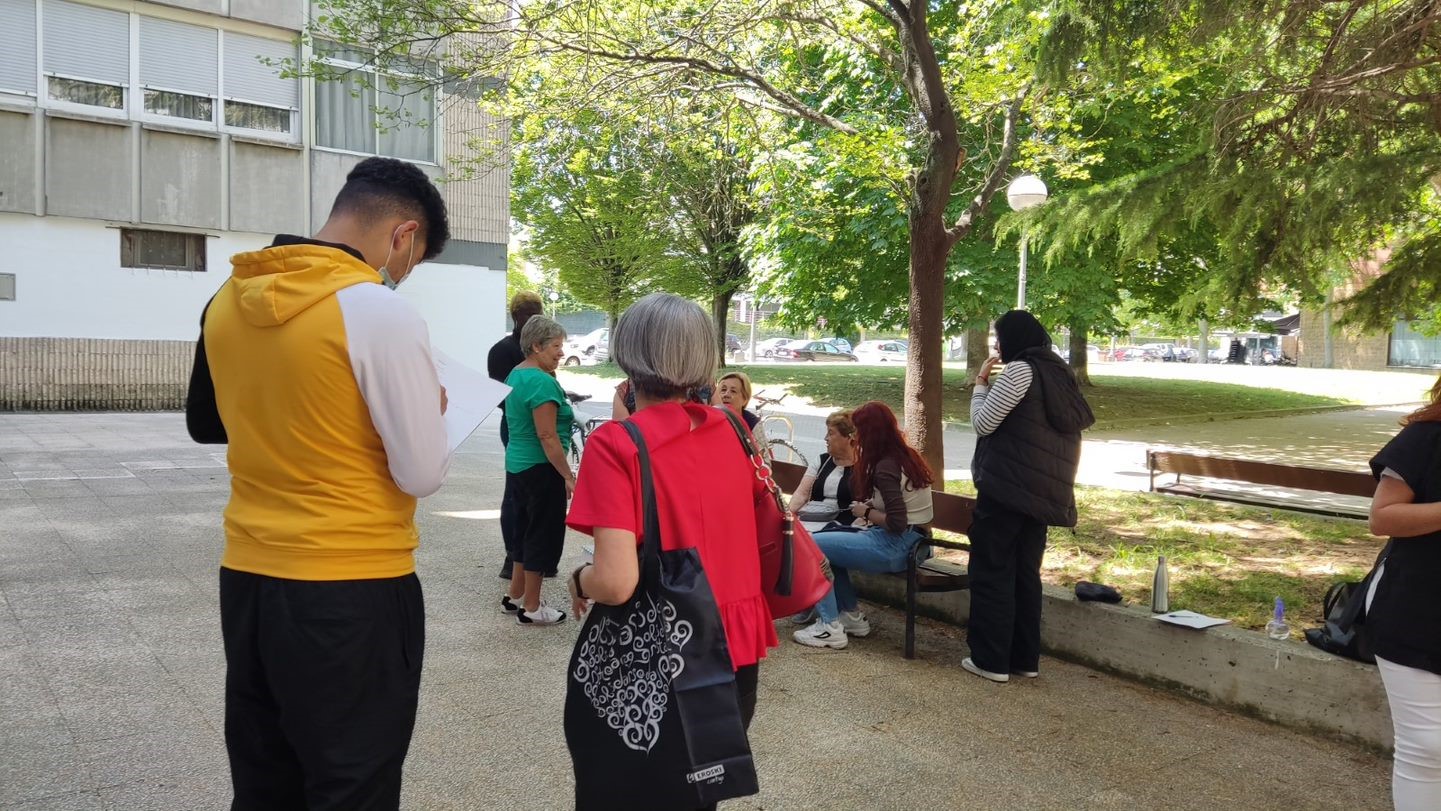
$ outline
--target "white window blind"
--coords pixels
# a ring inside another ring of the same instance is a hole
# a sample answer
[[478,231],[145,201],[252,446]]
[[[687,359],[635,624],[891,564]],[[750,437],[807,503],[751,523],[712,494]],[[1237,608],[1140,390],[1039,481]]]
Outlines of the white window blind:
[[213,97],[218,95],[218,43],[216,30],[173,21],[141,16],[139,33],[140,81],[143,86]]
[[33,0],[0,0],[0,91],[10,91],[24,93],[36,93],[36,55],[35,4]]
[[129,17],[128,13],[85,6],[60,0],[45,0],[44,67],[47,72],[70,77],[116,84],[129,84]]
[[299,107],[299,95],[298,80],[280,78],[281,66],[265,64],[264,60],[298,59],[295,44],[240,34],[226,33],[224,38],[225,80],[224,94],[226,98],[255,103],[272,105],[295,109]]

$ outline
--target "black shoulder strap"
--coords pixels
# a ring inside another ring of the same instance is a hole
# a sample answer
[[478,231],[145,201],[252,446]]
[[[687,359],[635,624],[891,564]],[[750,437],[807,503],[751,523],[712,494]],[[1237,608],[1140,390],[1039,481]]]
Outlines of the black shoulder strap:
[[658,560],[661,547],[660,528],[657,503],[648,448],[642,433],[632,420],[627,419],[621,422],[637,448],[640,471],[640,483],[642,494],[643,518],[643,538],[642,561]]

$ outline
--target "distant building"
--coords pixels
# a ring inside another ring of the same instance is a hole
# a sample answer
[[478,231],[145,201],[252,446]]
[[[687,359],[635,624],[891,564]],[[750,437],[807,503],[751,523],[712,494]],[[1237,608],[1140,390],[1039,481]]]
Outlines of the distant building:
[[[328,60],[357,73],[333,83],[282,78],[277,61],[312,58],[311,47],[298,45],[308,7],[305,0],[173,0],[168,5],[114,0],[0,0],[0,235],[8,260],[0,268],[0,408],[153,408],[179,405],[202,307],[229,274],[229,255],[265,246],[277,231],[309,235],[322,224],[347,171],[367,154],[404,158],[439,178],[471,141],[507,145],[506,122],[485,116],[465,98],[423,90],[417,76],[400,76],[394,93],[383,75],[375,90],[363,86],[365,54],[335,49]],[[442,183],[454,238],[438,260],[421,266],[400,290],[425,312],[436,346],[479,367],[487,348],[505,330],[505,276],[509,221],[509,169],[505,158],[472,179]]]
[[[1331,367],[1340,369],[1441,368],[1441,338],[1422,335],[1409,320],[1397,319],[1389,331],[1368,333],[1350,329],[1331,328]],[[1299,365],[1307,367],[1326,367],[1327,324],[1341,317],[1342,306],[1333,306],[1330,318],[1324,309],[1303,309],[1300,317]],[[1383,250],[1371,259],[1354,263],[1352,280],[1332,291],[1332,301],[1341,301],[1353,295],[1380,274],[1388,253]]]

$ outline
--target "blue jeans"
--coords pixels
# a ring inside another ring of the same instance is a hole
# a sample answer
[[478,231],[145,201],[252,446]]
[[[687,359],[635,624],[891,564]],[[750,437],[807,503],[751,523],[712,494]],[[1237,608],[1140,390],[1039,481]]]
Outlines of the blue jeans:
[[814,539],[831,564],[834,572],[834,587],[816,606],[821,620],[827,623],[835,622],[841,610],[854,611],[859,604],[848,574],[850,568],[881,573],[902,571],[906,568],[908,555],[921,536],[915,529],[909,527],[899,535],[890,532],[883,527],[872,527],[859,531],[836,531],[815,533]]

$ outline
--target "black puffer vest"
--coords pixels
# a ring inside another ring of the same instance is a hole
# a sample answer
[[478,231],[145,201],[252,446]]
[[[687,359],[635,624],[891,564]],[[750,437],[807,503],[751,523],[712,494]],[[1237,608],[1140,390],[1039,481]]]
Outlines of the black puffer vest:
[[1078,521],[1073,490],[1081,451],[1081,431],[1095,422],[1069,368],[1047,348],[1022,351],[1012,362],[1030,364],[1033,374],[1031,385],[1023,398],[992,434],[978,438],[971,471],[978,491],[1011,509],[1052,526],[1074,527]]

